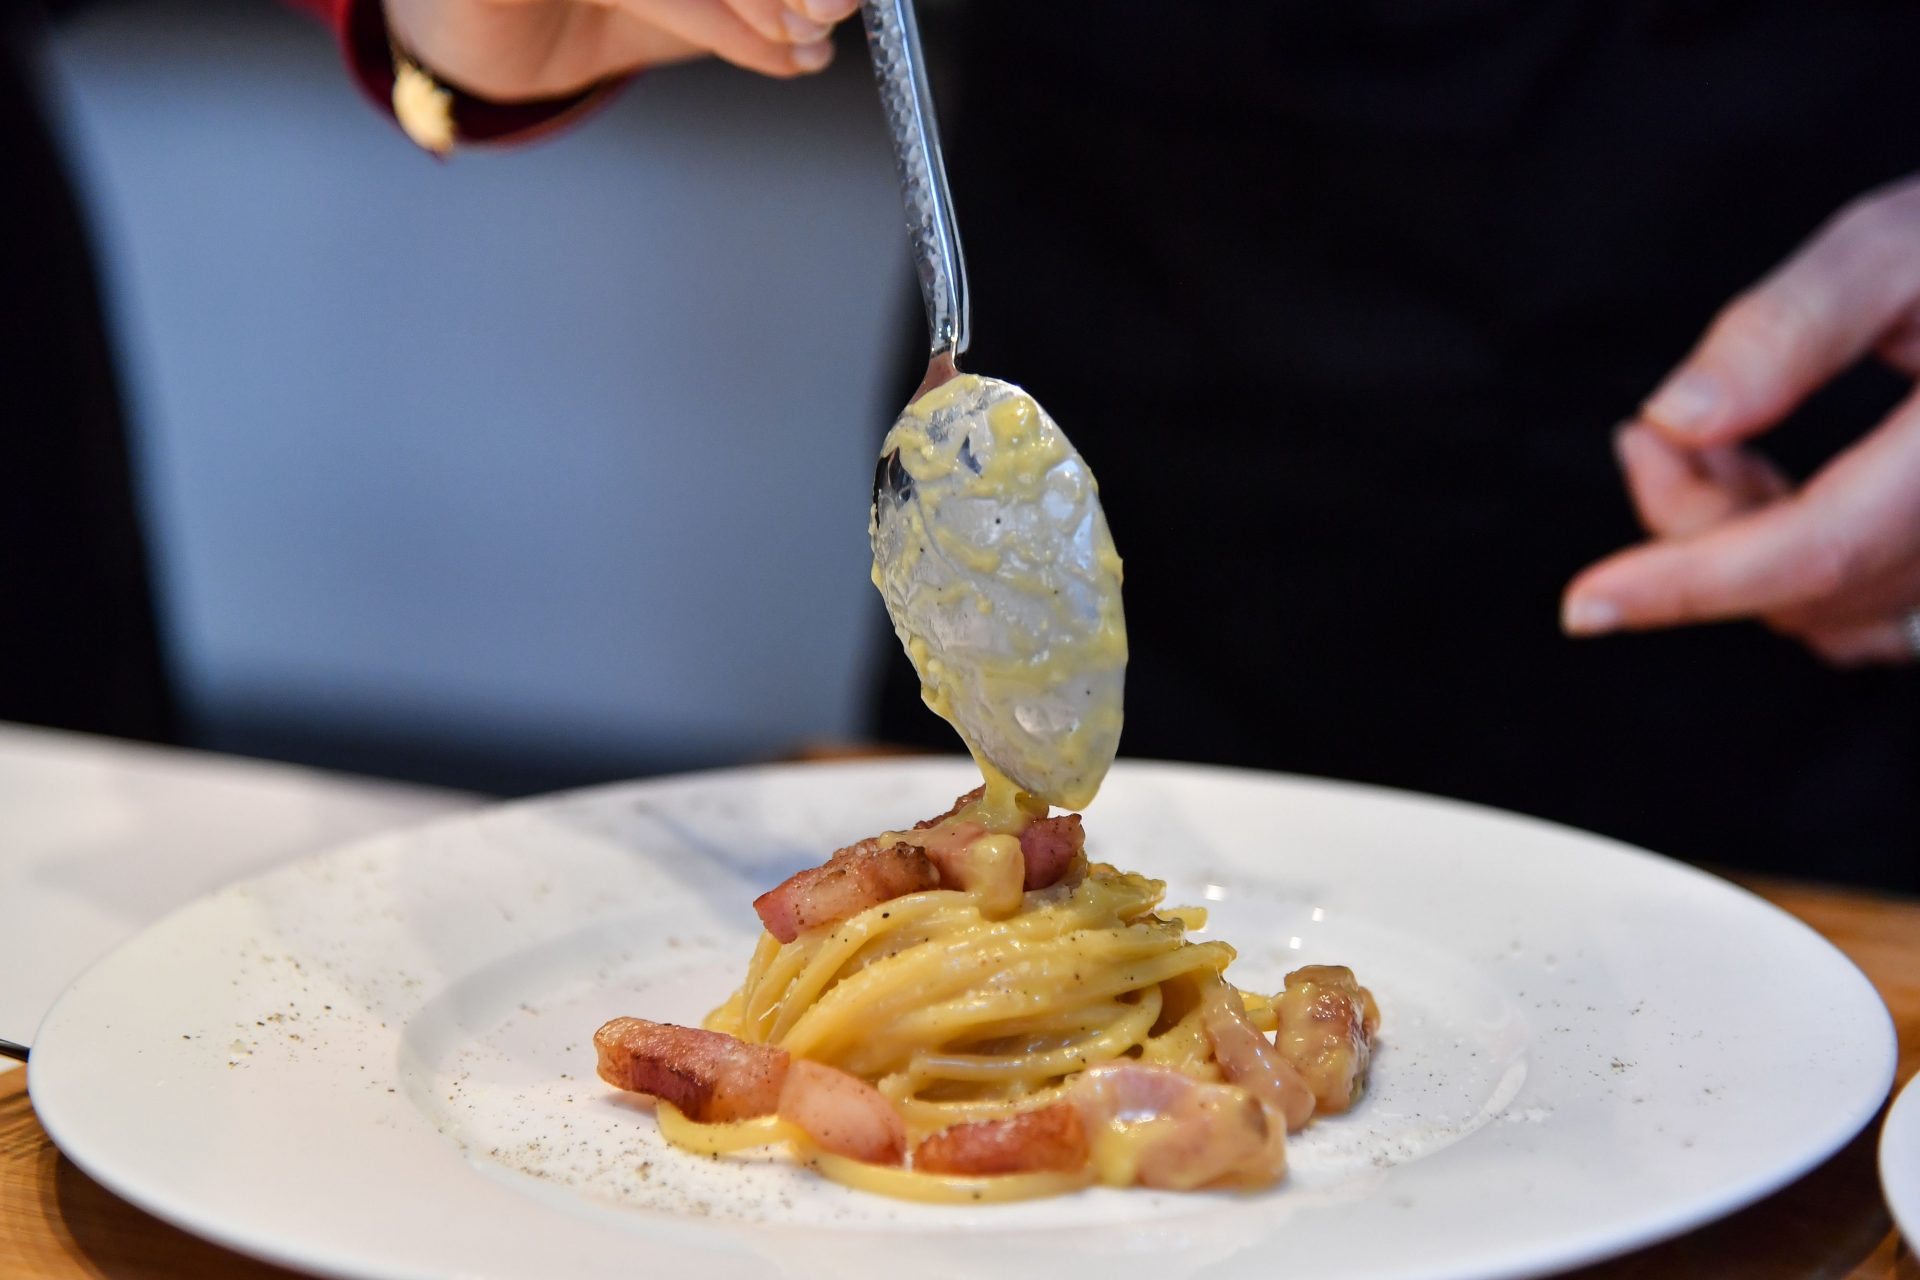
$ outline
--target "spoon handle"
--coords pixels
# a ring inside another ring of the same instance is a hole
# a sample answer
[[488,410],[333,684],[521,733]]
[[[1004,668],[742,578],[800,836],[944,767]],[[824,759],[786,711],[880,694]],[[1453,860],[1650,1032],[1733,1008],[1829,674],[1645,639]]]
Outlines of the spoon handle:
[[884,112],[892,141],[906,214],[910,246],[926,308],[933,356],[956,356],[966,351],[969,341],[969,307],[964,263],[912,0],[862,0],[861,9]]

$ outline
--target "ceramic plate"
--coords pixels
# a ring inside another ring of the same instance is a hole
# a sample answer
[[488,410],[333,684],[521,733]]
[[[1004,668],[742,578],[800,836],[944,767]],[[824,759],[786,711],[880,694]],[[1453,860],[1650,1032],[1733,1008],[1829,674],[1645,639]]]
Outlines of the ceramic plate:
[[1894,1103],[1884,1124],[1879,1147],[1879,1163],[1882,1182],[1889,1205],[1901,1233],[1911,1245],[1920,1239],[1920,1086],[1910,1080]]
[[[975,778],[958,762],[921,762],[766,768],[662,780],[521,803],[359,843],[219,892],[170,917],[101,963],[65,994],[39,1031],[30,1086],[39,1115],[62,1149],[93,1177],[162,1218],[248,1253],[327,1275],[385,1277],[978,1275],[1427,1277],[1535,1275],[1647,1244],[1742,1206],[1815,1165],[1861,1129],[1887,1095],[1895,1056],[1890,1017],[1869,984],[1839,952],[1791,917],[1723,881],[1595,836],[1456,803],[1340,784],[1217,769],[1122,763],[1087,818],[1094,855],[1169,880],[1169,900],[1209,906],[1211,932],[1241,949],[1232,978],[1269,989],[1300,963],[1349,963],[1377,995],[1385,1017],[1369,1097],[1351,1115],[1319,1121],[1291,1144],[1292,1174],[1269,1193],[1184,1195],[1106,1190],[1003,1207],[922,1207],[859,1195],[777,1161],[702,1160],[664,1146],[649,1116],[594,1078],[591,1031],[614,1014],[694,1021],[731,989],[757,936],[752,896],[851,839],[942,809]],[[1779,1034],[1810,1006],[1821,1010],[1818,1040]]]

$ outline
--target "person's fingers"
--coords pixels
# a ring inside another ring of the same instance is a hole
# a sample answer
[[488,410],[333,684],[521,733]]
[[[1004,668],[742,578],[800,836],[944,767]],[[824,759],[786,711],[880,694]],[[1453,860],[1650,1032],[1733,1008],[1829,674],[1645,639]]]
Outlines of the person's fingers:
[[1773,611],[1765,615],[1765,621],[1775,629],[1797,635],[1819,630],[1852,628],[1894,616],[1899,616],[1920,605],[1920,558],[1892,569],[1873,579],[1856,584],[1836,595]]
[[1804,500],[1794,499],[1736,518],[1692,539],[1655,541],[1611,556],[1579,574],[1567,590],[1562,607],[1563,628],[1573,635],[1594,635],[1624,629],[1642,629],[1752,615],[1786,607],[1828,593],[1837,586],[1826,547],[1809,539]]
[[638,19],[713,52],[718,57],[749,70],[778,78],[819,71],[832,59],[832,44],[826,39],[800,44],[769,38],[758,31],[734,9],[716,0],[616,0],[620,8]]
[[1665,440],[1650,426],[1633,422],[1616,432],[1615,448],[1630,497],[1643,527],[1656,537],[1686,537],[1717,524],[1738,510],[1729,494],[1706,480],[1685,451]]
[[1895,369],[1920,378],[1920,313],[1910,317],[1881,339],[1875,351],[1882,360]]
[[827,39],[831,30],[830,25],[816,20],[780,0],[726,0],[727,5],[758,34],[777,43],[798,44],[812,44]]
[[1824,226],[1798,253],[1720,313],[1696,348],[1643,405],[1643,416],[1681,443],[1695,445],[1722,444],[1749,437],[1777,423],[1805,397],[1875,346],[1879,339],[1910,315],[1920,294],[1920,181],[1911,180],[1855,202]]
[[1869,665],[1905,664],[1916,660],[1903,619],[1890,619],[1844,628],[1821,629],[1799,634],[1795,637],[1830,665],[1848,668]]
[[1686,450],[1674,444],[1649,425],[1637,422],[1624,425],[1615,435],[1615,448],[1629,492],[1644,528],[1659,538],[1685,538],[1699,533],[1738,514],[1783,496],[1790,489],[1786,478],[1765,459],[1737,447],[1725,446],[1707,450]]
[[850,17],[859,8],[859,0],[785,0],[786,6],[818,23],[831,25]]
[[1920,558],[1920,407],[1920,396],[1914,396],[1885,423],[1830,464],[1801,491],[1687,538],[1654,542],[1616,554],[1577,575],[1563,598],[1563,626],[1570,634],[1583,635],[1779,613],[1860,588]]
[[1751,509],[1779,499],[1790,493],[1794,487],[1792,481],[1767,458],[1751,449],[1737,446],[1721,446],[1699,450],[1695,456],[1696,463],[1712,483],[1739,503],[1743,509]]

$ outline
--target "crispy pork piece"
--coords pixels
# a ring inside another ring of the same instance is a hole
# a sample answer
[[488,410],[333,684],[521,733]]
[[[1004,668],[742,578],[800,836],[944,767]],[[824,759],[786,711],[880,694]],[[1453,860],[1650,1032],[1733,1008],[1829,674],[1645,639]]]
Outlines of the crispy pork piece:
[[1308,966],[1288,974],[1274,1008],[1279,1022],[1275,1044],[1312,1091],[1319,1111],[1332,1114],[1347,1110],[1363,1094],[1374,1036],[1380,1021],[1378,1007],[1369,991],[1359,985],[1352,971],[1344,966]]
[[[1030,819],[1018,834],[1024,862],[1023,890],[1046,888],[1061,880],[1084,850],[1084,832],[1079,814]],[[983,787],[961,796],[945,814],[917,823],[914,830],[929,832],[922,845],[941,873],[943,887],[967,888],[964,860],[968,845],[987,832],[979,822],[952,822],[960,812],[981,798]]]
[[[968,858],[969,846],[987,832],[981,824],[971,821],[956,823],[951,820],[983,793],[980,788],[959,797],[948,813],[918,822],[913,830],[926,833],[918,842],[898,841],[884,845],[880,837],[870,837],[836,850],[824,864],[800,872],[753,901],[755,909],[769,933],[785,944],[811,929],[834,924],[882,902],[935,887],[966,889],[976,887],[977,869]],[[1043,888],[1058,882],[1079,861],[1085,844],[1080,815],[1069,814],[1031,820],[1019,833],[1022,861],[1022,891]]]
[[599,1076],[611,1085],[669,1102],[697,1122],[723,1123],[776,1113],[802,1130],[820,1149],[875,1163],[899,1164],[905,1152],[906,1134],[903,1120],[890,1102],[869,1084],[836,1068],[792,1056],[776,1047],[749,1044],[724,1033],[618,1017],[603,1025],[595,1035]]
[[790,1070],[789,1055],[781,1049],[747,1043],[722,1033],[624,1017],[608,1021],[594,1035],[600,1078],[623,1090],[644,1093],[673,1104],[690,1118],[701,1122],[725,1122],[775,1112]]
[[1085,1124],[1078,1109],[1069,1103],[1057,1103],[996,1120],[958,1124],[927,1137],[914,1149],[913,1168],[925,1172],[970,1175],[990,1175],[1049,1171],[1068,1172],[1085,1167],[1090,1155]]
[[1222,979],[1209,985],[1201,1001],[1202,1024],[1224,1077],[1243,1088],[1283,1117],[1288,1132],[1297,1131],[1307,1123],[1316,1108],[1316,1093],[1292,1062],[1249,1021],[1239,992]]
[[794,1060],[779,1099],[778,1114],[803,1130],[820,1149],[870,1163],[899,1165],[906,1151],[906,1125],[893,1105],[873,1086],[846,1072],[807,1059]]
[[1174,1190],[1227,1186],[1265,1186],[1285,1174],[1285,1131],[1281,1117],[1242,1088],[1196,1080],[1170,1068],[1129,1062],[1099,1065],[1075,1077],[1067,1093],[1098,1146],[1101,1132],[1120,1122],[1133,1149],[1134,1181],[1143,1186]]
[[908,894],[938,887],[940,875],[924,851],[901,842],[882,849],[875,841],[864,841],[841,852],[824,865],[801,871],[754,900],[753,906],[769,933],[783,943],[791,942],[803,932],[845,920],[874,905]]
[[1034,819],[1021,831],[1019,838],[1025,862],[1024,888],[1029,891],[1049,887],[1063,878],[1081,856],[1084,849],[1084,831],[1080,814],[1065,814],[1054,817]]

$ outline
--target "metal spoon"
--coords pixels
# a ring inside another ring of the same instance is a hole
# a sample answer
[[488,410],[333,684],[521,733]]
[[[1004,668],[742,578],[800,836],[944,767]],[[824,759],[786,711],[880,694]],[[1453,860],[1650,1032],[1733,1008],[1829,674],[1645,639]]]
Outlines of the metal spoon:
[[916,665],[928,704],[952,723],[977,756],[1035,797],[1067,809],[1091,801],[1113,759],[1120,735],[1126,649],[1120,571],[1090,468],[1052,420],[1026,392],[1007,382],[959,372],[956,359],[968,348],[969,313],[964,265],[911,0],[863,0],[862,14],[898,167],[912,252],[927,310],[932,345],[927,377],[882,444],[872,511],[873,575],[902,643]]

